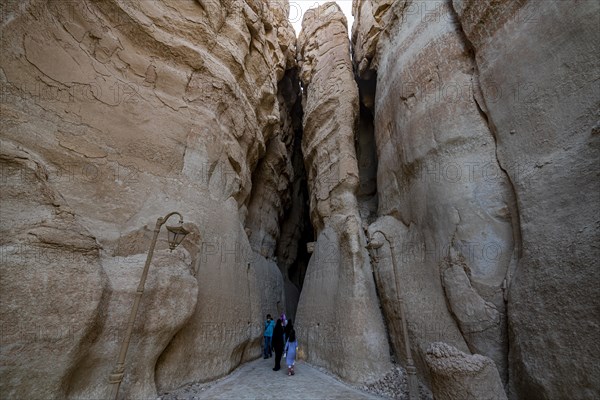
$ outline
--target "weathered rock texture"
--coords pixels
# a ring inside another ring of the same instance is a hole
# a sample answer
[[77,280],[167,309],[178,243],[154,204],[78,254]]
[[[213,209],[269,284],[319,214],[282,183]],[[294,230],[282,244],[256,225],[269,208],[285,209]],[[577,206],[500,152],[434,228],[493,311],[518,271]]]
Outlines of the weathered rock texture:
[[[187,251],[177,249],[175,254],[178,258],[163,250],[156,254],[151,267],[154,273],[149,275],[133,333],[133,340],[130,346],[128,369],[121,386],[122,393],[139,398],[151,398],[156,395],[155,368],[157,360],[176,333],[187,321],[194,311],[198,294],[198,283],[190,271]],[[112,388],[107,384],[107,378],[113,370],[118,352],[125,333],[127,319],[134,300],[136,288],[144,266],[145,255],[140,254],[135,256],[110,258],[103,263],[103,268],[109,279],[109,299],[100,310],[102,323],[99,334],[94,340],[85,357],[75,366],[69,389],[69,397],[75,399],[110,398]]]
[[[597,1],[527,0],[355,0],[351,61],[345,18],[333,2],[306,12],[297,53],[287,0],[187,0],[7,1],[0,4],[0,108],[1,217],[0,224],[0,394],[8,398],[106,398],[108,381],[157,216],[180,210],[192,232],[174,254],[166,251],[165,231],[161,235],[133,335],[121,395],[125,398],[150,398],[188,382],[210,380],[259,355],[264,314],[296,313],[301,355],[352,382],[372,383],[390,371],[390,353],[403,364],[408,340],[421,379],[443,398],[462,398],[457,385],[468,385],[476,399],[485,384],[498,399],[503,385],[510,399],[599,398],[598,360],[600,305],[599,124],[600,5]],[[400,297],[406,305],[408,337],[404,337],[399,313]],[[317,241],[310,262],[306,242]],[[465,376],[456,364],[475,366]],[[462,382],[447,371],[460,372]]]
[[90,341],[99,334],[96,324],[101,323],[101,305],[107,301],[105,292],[106,276],[100,265],[99,245],[89,231],[84,228],[75,214],[62,197],[52,186],[46,171],[46,166],[38,155],[1,140],[0,145],[0,165],[2,173],[2,190],[0,196],[2,212],[0,223],[2,264],[0,286],[1,349],[0,390],[2,397],[40,399],[49,397],[64,398],[75,366],[85,355]]
[[522,253],[510,286],[508,303],[510,333],[511,391],[523,398],[592,398],[600,395],[600,378],[598,374],[598,350],[600,311],[600,273],[598,269],[600,226],[598,183],[600,89],[598,85],[600,56],[597,45],[600,40],[600,6],[599,2],[528,1],[500,4],[494,2],[454,1],[454,6],[467,39],[474,51],[483,98],[482,107],[496,138],[498,159],[511,181],[518,201]]
[[[401,276],[401,293],[407,300],[407,316],[415,344],[419,369],[427,376],[423,355],[434,335],[464,350],[465,343],[471,351],[489,356],[495,361],[503,377],[507,377],[506,309],[502,289],[512,258],[514,245],[512,219],[514,198],[509,182],[496,160],[494,138],[473,97],[474,64],[448,3],[437,3],[435,18],[425,19],[404,13],[394,19],[394,33],[377,43],[384,48],[378,58],[377,85],[374,120],[379,161],[378,174],[379,214],[395,217],[375,226],[388,238],[396,257],[395,273]],[[398,325],[395,303],[385,311],[389,326]],[[380,293],[394,292],[394,280],[380,279]],[[398,332],[391,337],[396,349],[402,354],[402,335]],[[480,172],[483,165],[495,179],[488,179]],[[393,267],[384,261],[379,267],[391,271]],[[432,327],[432,321],[440,324]]]
[[[598,41],[598,2],[527,1],[511,2],[481,1],[383,1],[367,0],[354,2],[353,60],[361,85],[361,102],[373,110],[378,159],[379,220],[368,229],[373,239],[384,244],[374,256],[379,257],[378,286],[394,349],[402,355],[401,338],[393,325],[398,323],[392,279],[387,279],[395,254],[396,272],[401,274],[400,289],[407,301],[409,333],[420,375],[431,378],[430,369],[423,361],[424,352],[435,336],[463,351],[483,354],[493,360],[512,398],[592,398],[600,392],[597,368],[599,273],[595,265],[599,256],[598,137],[598,50],[591,47]],[[427,327],[425,321],[439,320],[443,326]]]
[[[454,319],[446,307],[446,301],[437,270],[429,265],[422,258],[418,245],[422,240],[415,226],[408,228],[392,216],[384,216],[369,226],[368,231],[371,242],[381,244],[380,248],[372,251],[374,262],[374,275],[382,308],[386,321],[392,347],[399,362],[403,363],[406,359],[406,355],[400,310],[399,295],[404,297],[407,326],[412,356],[421,375],[427,381],[430,374],[424,358],[426,350],[430,343],[442,340],[464,351],[468,351],[468,347]],[[396,282],[398,283],[399,294],[396,288]]]
[[302,144],[309,188],[311,220],[317,236],[315,248],[309,263],[297,310],[297,324],[303,356],[312,363],[326,367],[345,379],[356,382],[369,382],[381,377],[390,368],[388,343],[375,289],[356,195],[359,185],[359,174],[354,142],[358,112],[358,89],[353,78],[345,16],[335,3],[329,3],[306,12],[298,42],[301,80],[304,88],[304,111]]
[[431,343],[427,351],[426,359],[432,375],[432,390],[436,400],[452,400],[456,399],[473,400],[506,400],[507,398],[495,364],[490,358],[479,355],[468,355],[447,344],[441,342]]
[[[272,257],[279,233],[278,222],[288,205],[293,132],[290,128],[294,97],[283,95],[282,85],[288,85],[290,94],[299,91],[295,72],[295,36],[287,18],[288,2],[238,1],[93,1],[69,1],[2,2],[0,82],[2,86],[2,160],[12,175],[2,183],[2,364],[0,393],[17,398],[104,397],[111,360],[116,360],[119,341],[107,329],[125,322],[149,240],[148,226],[171,210],[179,210],[194,231],[181,247],[185,262],[174,255],[157,257],[148,277],[148,288],[127,361],[122,396],[146,398],[189,381],[208,380],[225,374],[245,360],[259,355],[264,314],[284,311],[283,278]],[[41,258],[52,252],[51,259],[38,260],[28,254],[39,249]],[[164,250],[166,234],[163,228],[157,253]],[[256,218],[257,208],[265,219]]]

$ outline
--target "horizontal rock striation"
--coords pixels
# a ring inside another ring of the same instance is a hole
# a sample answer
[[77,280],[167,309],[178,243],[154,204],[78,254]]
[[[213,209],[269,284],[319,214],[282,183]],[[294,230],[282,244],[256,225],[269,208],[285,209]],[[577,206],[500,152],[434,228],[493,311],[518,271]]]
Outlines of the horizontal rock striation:
[[[496,160],[494,138],[474,96],[478,90],[473,57],[463,39],[449,3],[436,2],[429,19],[411,11],[423,2],[406,3],[404,8],[392,7],[385,12],[395,16],[372,16],[391,24],[375,36],[369,31],[362,33],[359,20],[355,36],[364,40],[355,44],[357,50],[365,46],[365,36],[376,42],[377,88],[374,104],[374,121],[378,160],[379,214],[390,216],[369,229],[373,238],[381,242],[380,234],[386,236],[387,242],[380,264],[381,274],[379,292],[384,294],[385,315],[390,326],[399,326],[394,281],[383,277],[390,273],[400,275],[400,292],[407,300],[407,320],[419,372],[427,377],[428,369],[424,362],[425,351],[434,338],[493,358],[505,382],[508,376],[507,365],[506,310],[503,288],[513,257],[515,240],[513,231],[514,195],[508,179]],[[392,342],[397,353],[404,354],[402,333],[393,328]],[[482,311],[472,312],[472,304],[478,304]],[[366,3],[361,14],[370,10]],[[431,320],[440,321],[432,328]]]
[[600,290],[597,263],[600,253],[597,243],[600,236],[598,184],[599,137],[598,112],[600,105],[598,81],[600,56],[594,43],[599,41],[600,6],[597,2],[525,1],[504,3],[454,0],[452,4],[465,36],[474,53],[482,95],[479,102],[495,138],[499,163],[509,178],[517,199],[520,223],[521,251],[516,270],[509,282],[508,298],[510,349],[511,398],[597,398],[600,388],[597,367],[598,322],[600,318]]
[[[366,0],[354,2],[353,60],[361,87],[361,99],[366,108],[373,109],[378,158],[379,220],[368,229],[374,240],[382,243],[376,279],[395,351],[404,354],[395,324],[394,286],[387,278],[393,269],[402,276],[399,287],[407,299],[409,334],[420,374],[426,376],[431,372],[424,359],[426,349],[435,337],[464,351],[485,355],[494,361],[511,399],[532,398],[593,397],[599,387],[592,368],[598,305],[597,271],[593,262],[598,256],[597,191],[598,128],[597,53],[589,45],[598,41],[598,5],[593,2],[528,1],[508,2],[457,0],[439,2]],[[421,315],[431,315],[442,324],[428,329]]]
[[[0,74],[2,89],[2,148],[7,165],[27,165],[25,173],[15,172],[14,188],[4,194],[2,208],[7,234],[22,226],[21,235],[6,235],[5,244],[11,248],[25,241],[52,248],[56,256],[44,264],[45,273],[24,273],[41,265],[15,253],[2,262],[2,297],[2,326],[17,329],[4,339],[1,357],[13,366],[0,372],[1,392],[17,398],[102,397],[108,376],[102,377],[111,358],[116,361],[117,342],[104,327],[124,325],[131,305],[131,299],[156,218],[174,210],[180,211],[192,232],[181,246],[185,261],[164,255],[150,268],[147,312],[137,318],[141,322],[168,309],[172,315],[135,330],[120,394],[128,398],[147,397],[190,381],[207,380],[222,376],[245,360],[259,355],[263,316],[284,304],[283,279],[276,263],[260,250],[261,244],[277,241],[279,232],[268,226],[256,229],[253,220],[254,198],[268,198],[261,206],[265,215],[279,216],[288,204],[292,134],[288,128],[293,99],[282,102],[278,95],[281,86],[295,75],[295,34],[287,19],[289,4],[249,0],[240,2],[186,1],[181,2],[108,0],[73,2],[52,1],[8,2],[2,5],[2,66]],[[57,339],[76,331],[60,348],[62,356],[56,359],[44,336],[18,334],[18,320],[40,326],[61,326]],[[288,171],[275,180],[258,182],[264,165]],[[21,384],[35,370],[44,372],[34,386]],[[16,357],[18,345],[31,349],[33,357]],[[164,228],[156,252],[166,249]],[[134,350],[143,356],[145,367],[135,363]],[[158,262],[176,268],[171,274],[159,268]],[[10,298],[22,292],[30,294],[13,303]],[[90,367],[100,351],[103,355],[98,367]],[[46,288],[31,292],[22,285]],[[53,359],[52,372],[48,373],[48,359]],[[244,230],[247,222],[255,237]],[[20,201],[28,192],[29,202]]]

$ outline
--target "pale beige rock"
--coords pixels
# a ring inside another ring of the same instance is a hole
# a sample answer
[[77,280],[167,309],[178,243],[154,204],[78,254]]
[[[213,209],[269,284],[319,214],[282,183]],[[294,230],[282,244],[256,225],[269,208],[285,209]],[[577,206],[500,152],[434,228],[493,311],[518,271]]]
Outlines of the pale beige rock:
[[437,342],[431,344],[427,351],[426,359],[432,375],[432,391],[436,400],[507,400],[497,369],[492,360],[478,354],[468,355],[443,342]]
[[337,225],[327,226],[318,237],[314,252],[309,263],[296,314],[296,328],[299,336],[300,356],[313,364],[325,367],[345,380],[353,382],[372,382],[381,378],[390,367],[389,360],[389,350],[386,335],[368,262],[368,257],[358,246],[358,240],[354,244],[350,241],[356,237],[365,239],[355,220],[349,219],[345,227]]
[[[135,257],[148,251],[149,231],[158,217],[177,209],[197,234],[183,242],[193,264],[188,267],[198,282],[197,299],[187,298],[182,312],[197,303],[192,316],[180,330],[182,314],[152,328],[165,334],[150,339],[146,360],[154,360],[166,345],[156,364],[156,378],[147,375],[148,367],[127,369],[136,372],[129,379],[144,383],[126,390],[131,397],[146,396],[153,385],[162,390],[194,380],[205,380],[224,375],[243,361],[258,355],[262,332],[259,325],[267,312],[274,313],[284,304],[282,275],[275,264],[254,253],[244,229],[254,185],[252,177],[270,147],[276,148],[264,165],[289,167],[289,109],[282,109],[278,97],[279,85],[295,66],[295,36],[287,18],[288,2],[244,1],[239,2],[183,1],[179,2],[110,0],[105,2],[9,2],[3,6],[0,82],[3,88],[1,137],[39,158],[39,163],[46,166],[48,190],[63,197],[76,224],[73,232],[86,232],[103,256],[86,255],[81,268],[90,276],[62,281],[66,292],[83,290],[94,300],[83,306],[76,328],[84,335],[101,335],[93,324],[101,295],[110,295],[100,278],[113,264],[112,257]],[[35,360],[17,360],[13,353],[7,353],[7,363],[24,362],[23,369],[10,369],[4,392],[30,398],[28,390],[38,390],[48,398],[68,395],[85,397],[104,388],[76,387],[69,375],[83,352],[78,335],[64,358],[53,358],[48,352],[38,351]],[[285,206],[285,178],[262,185],[270,200],[264,204],[265,214],[278,215]],[[31,368],[46,359],[53,359],[54,383],[19,386]],[[15,202],[1,209],[34,226],[47,219],[41,212],[28,217],[29,208]],[[15,315],[39,315],[35,307],[27,303],[14,309]],[[55,302],[52,293],[41,292],[30,300],[43,304]],[[53,235],[58,247],[73,247],[63,233]],[[268,226],[257,244],[279,235]],[[203,334],[204,324],[218,324],[217,334]],[[157,251],[165,248],[166,233],[162,230]],[[156,288],[166,296],[173,296],[168,287]],[[116,304],[114,310],[125,310],[129,304]],[[52,269],[69,268],[62,260]],[[44,274],[31,281],[36,288]],[[109,345],[96,343],[95,350]],[[49,273],[49,282],[59,278]],[[142,344],[132,341],[132,349]]]
[[[280,222],[283,216],[283,212],[290,201],[289,190],[289,183],[293,178],[293,172],[287,158],[287,151],[284,143],[278,140],[272,140],[267,147],[267,154],[260,162],[255,172],[253,188],[248,207],[248,216],[245,224],[250,233],[248,237],[252,248],[266,258],[274,259],[278,239],[280,235]],[[266,213],[270,210],[271,214]]]
[[600,392],[600,380],[598,372],[598,322],[600,318],[600,290],[598,269],[600,228],[598,186],[599,131],[598,127],[600,56],[596,45],[600,40],[600,6],[598,2],[528,1],[513,2],[473,1],[452,1],[460,23],[474,53],[482,92],[480,104],[496,137],[498,160],[510,179],[518,201],[521,252],[516,270],[511,279],[508,298],[510,343],[511,398],[596,398]]
[[371,382],[381,378],[390,367],[388,344],[371,271],[356,195],[359,183],[358,168],[354,143],[358,113],[358,90],[352,74],[345,17],[336,3],[327,3],[306,12],[298,42],[300,74],[304,90],[303,95],[304,116],[302,144],[309,188],[311,221],[318,237],[307,270],[297,310],[296,328],[299,336],[300,356],[317,365],[324,366],[344,379],[354,382]]
[[[502,288],[513,259],[514,247],[514,196],[510,183],[496,160],[494,137],[474,98],[477,87],[474,81],[474,62],[453,19],[452,10],[447,3],[406,2],[403,7],[395,6],[384,12],[395,14],[382,19],[390,21],[377,39],[377,86],[374,104],[374,125],[378,159],[377,184],[380,216],[393,216],[397,222],[382,224],[380,229],[393,240],[399,258],[410,259],[412,266],[405,262],[408,273],[399,276],[403,286],[420,293],[420,301],[406,294],[408,322],[416,339],[412,342],[419,374],[427,379],[428,373],[424,361],[424,354],[431,340],[448,342],[464,351],[476,351],[493,359],[497,364],[503,379],[507,379],[506,307]],[[486,333],[475,332],[473,326],[479,323],[478,317],[469,312],[470,303],[455,294],[462,291],[466,284],[474,297],[493,306],[499,313],[486,326]],[[463,258],[468,282],[442,278],[447,257]],[[397,306],[393,305],[384,312],[389,326],[397,324]],[[379,293],[389,293],[394,283],[382,278]],[[403,354],[397,330],[391,338],[399,354]],[[442,327],[427,328],[428,319],[441,321]],[[360,19],[356,29],[368,32],[368,25],[361,27]],[[391,269],[389,258],[381,268]],[[458,323],[447,323],[449,314]],[[456,326],[464,338],[456,338]],[[424,6],[432,12],[423,15]]]
[[[423,260],[432,255],[427,265],[438,268],[448,306],[470,350],[493,358],[505,383],[509,382],[510,398],[595,397],[599,391],[593,365],[597,339],[598,281],[594,260],[600,257],[596,245],[599,236],[596,211],[600,206],[597,194],[598,157],[597,128],[598,90],[598,52],[589,46],[598,41],[598,5],[594,2],[527,1],[511,2],[456,0],[449,2],[403,1],[393,2],[355,1],[353,37],[354,63],[361,80],[361,102],[373,110],[379,161],[378,176],[379,214],[394,216],[416,233],[402,255],[420,254]],[[413,272],[404,278],[410,281],[419,281]]]
[[[124,378],[120,388],[119,398],[152,398],[157,396],[155,380],[155,369],[157,360],[176,333],[194,312],[198,295],[198,284],[189,267],[191,260],[186,250],[178,249],[172,254],[165,250],[157,251],[150,268],[144,292],[136,320],[128,353]],[[110,398],[112,386],[105,384],[115,365],[121,344],[124,338],[130,311],[134,301],[135,293],[143,269],[146,255],[140,254],[128,257],[112,257],[104,261],[103,266],[109,280],[109,286],[107,299],[100,309],[103,322],[98,328],[100,332],[92,342],[89,350],[85,356],[74,368],[69,396],[73,399]]]
[[450,305],[450,309],[471,351],[478,354],[485,353],[494,355],[494,360],[498,366],[505,369],[506,365],[505,357],[506,349],[504,332],[498,330],[497,327],[505,323],[505,317],[494,303],[487,301],[479,294],[470,277],[471,272],[462,254],[457,255],[455,251],[451,251],[451,255],[447,259],[448,264],[442,267],[442,282],[446,296]]
[[391,21],[399,16],[410,1],[404,0],[397,1],[387,0],[358,0],[353,1],[352,10],[354,17],[354,23],[352,27],[353,59],[354,66],[360,78],[370,78],[373,71],[377,71],[377,47],[381,34],[385,35],[388,28],[395,25]]
[[2,139],[0,143],[0,168],[2,172],[0,238],[0,321],[2,328],[0,352],[0,391],[3,397],[38,399],[51,397],[64,399],[74,366],[84,357],[90,346],[89,341],[99,334],[97,325],[102,323],[100,308],[107,299],[104,290],[108,283],[99,260],[99,246],[95,239],[82,225],[64,200],[48,181],[47,167],[38,156]]
[[303,129],[302,146],[309,187],[311,220],[316,232],[320,232],[330,217],[335,214],[350,214],[355,212],[354,204],[355,200],[345,201],[353,197],[358,185],[358,169],[354,144],[354,137],[358,115],[358,90],[353,77],[348,48],[346,21],[338,6],[333,3],[328,3],[320,7],[307,11],[303,20],[303,27],[298,40],[300,77],[304,87],[303,104]]
[[[351,62],[344,17],[334,3],[307,12],[297,54],[287,1],[87,1],[35,1],[2,3],[0,86],[2,188],[0,315],[2,327],[0,391],[10,398],[104,398],[120,338],[113,332],[126,319],[156,218],[178,209],[192,232],[174,254],[166,252],[166,232],[161,233],[127,363],[122,397],[147,398],[189,382],[215,379],[259,355],[264,315],[297,312],[300,355],[352,382],[373,382],[390,370],[387,329],[395,358],[403,364],[405,339],[409,340],[420,378],[432,385],[440,398],[465,398],[458,387],[464,384],[473,398],[503,398],[502,380],[514,399],[598,397],[600,382],[596,374],[600,291],[597,268],[599,231],[598,156],[599,3],[592,1],[521,0],[516,2],[476,1],[356,0]],[[404,339],[399,319],[399,293],[405,300],[409,338]],[[304,131],[301,138],[299,79],[303,83]],[[365,232],[382,247],[367,254]],[[316,242],[308,268],[306,242]],[[304,210],[309,202],[311,227]]]
[[[406,365],[405,337],[403,333],[400,315],[399,295],[404,299],[408,333],[412,356],[420,376],[429,382],[429,369],[425,361],[426,351],[431,343],[442,340],[467,353],[469,349],[456,323],[447,307],[442,284],[440,280],[436,265],[430,262],[431,254],[426,258],[424,252],[425,241],[419,229],[414,225],[407,227],[392,216],[383,216],[368,227],[369,242],[381,244],[380,248],[371,250],[374,275],[378,291],[379,298],[386,321],[392,347],[399,363]],[[398,282],[399,294],[396,290],[396,282]]]

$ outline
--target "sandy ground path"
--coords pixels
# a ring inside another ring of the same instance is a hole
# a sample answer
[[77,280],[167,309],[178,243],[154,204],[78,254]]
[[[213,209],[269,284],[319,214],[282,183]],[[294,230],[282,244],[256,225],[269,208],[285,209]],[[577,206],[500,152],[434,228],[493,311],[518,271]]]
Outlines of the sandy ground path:
[[342,400],[374,400],[383,398],[366,393],[347,385],[303,362],[296,362],[295,376],[287,376],[287,370],[284,366],[280,371],[273,371],[273,358],[265,360],[261,358],[243,365],[226,377],[212,384],[204,385],[190,385],[183,387],[161,397],[162,400],[217,400],[267,399],[288,400],[292,399],[305,400],[337,399]]

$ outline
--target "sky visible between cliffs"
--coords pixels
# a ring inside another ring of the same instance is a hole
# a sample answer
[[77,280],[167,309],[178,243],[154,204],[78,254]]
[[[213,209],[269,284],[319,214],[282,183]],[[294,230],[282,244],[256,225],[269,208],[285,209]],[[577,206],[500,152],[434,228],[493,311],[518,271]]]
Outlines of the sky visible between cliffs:
[[[315,8],[322,4],[326,3],[331,1],[299,0],[289,0],[290,7],[289,18],[296,32],[296,36],[298,36],[301,30],[302,20],[304,14],[308,9]],[[348,29],[350,32],[353,23],[352,8],[352,0],[340,0],[335,2],[340,6],[347,19],[348,25]]]

